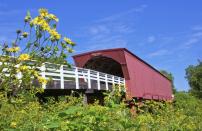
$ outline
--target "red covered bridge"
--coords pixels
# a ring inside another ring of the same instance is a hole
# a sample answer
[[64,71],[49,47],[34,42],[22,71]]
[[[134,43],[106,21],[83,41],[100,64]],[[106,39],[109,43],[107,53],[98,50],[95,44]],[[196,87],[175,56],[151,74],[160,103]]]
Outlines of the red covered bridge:
[[102,72],[125,78],[126,82],[126,95],[127,99],[136,98],[152,99],[163,100],[171,100],[172,98],[172,93],[171,82],[168,78],[163,75],[156,69],[128,50],[124,48],[118,48],[114,49],[111,49],[94,51],[81,54],[80,54],[73,56],[76,66],[84,68],[91,69]]

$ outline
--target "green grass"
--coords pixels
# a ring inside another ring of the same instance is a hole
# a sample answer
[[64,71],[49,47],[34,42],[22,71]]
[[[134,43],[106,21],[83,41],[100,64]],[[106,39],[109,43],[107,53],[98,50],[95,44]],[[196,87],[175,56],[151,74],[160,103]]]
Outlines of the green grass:
[[107,101],[105,106],[101,106],[96,103],[92,105],[82,105],[82,98],[77,98],[70,96],[61,98],[59,102],[55,102],[50,98],[48,103],[43,104],[39,104],[36,100],[32,100],[28,101],[25,99],[14,99],[11,101],[7,101],[1,94],[0,113],[0,129],[3,130],[70,130],[82,130],[101,130],[105,131],[110,130],[129,130],[127,131],[136,130],[198,130],[202,130],[202,101],[194,97],[187,93],[181,93],[176,93],[176,102],[172,104],[164,104],[152,101],[147,103],[145,106],[140,108],[141,112],[136,116],[132,116],[129,109],[122,103],[118,104],[112,101]]

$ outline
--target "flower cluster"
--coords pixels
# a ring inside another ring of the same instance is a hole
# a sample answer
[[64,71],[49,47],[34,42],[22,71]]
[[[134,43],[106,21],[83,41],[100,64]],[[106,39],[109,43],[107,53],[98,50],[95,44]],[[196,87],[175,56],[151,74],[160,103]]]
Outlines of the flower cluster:
[[50,30],[50,27],[46,20],[42,17],[38,16],[34,18],[30,23],[31,26],[36,25],[40,26],[43,30],[47,31]]
[[40,27],[43,31],[47,31],[50,35],[50,37],[51,41],[55,41],[56,39],[56,41],[60,40],[61,36],[56,30],[55,28],[51,28],[49,24],[50,21],[53,20],[56,22],[58,22],[59,21],[57,17],[55,15],[51,14],[49,14],[47,10],[42,8],[43,9],[39,9],[39,16],[36,17],[32,20],[31,20],[30,24],[31,26],[36,25]]
[[19,66],[19,68],[17,70],[17,72],[23,72],[28,70],[29,68],[29,67],[25,65],[23,65]]
[[52,41],[57,40],[58,41],[61,37],[61,35],[54,29],[47,31],[50,33],[51,37],[50,38]]
[[71,46],[75,46],[75,44],[76,43],[72,42],[72,40],[66,37],[63,38],[63,39],[65,43],[71,45]]
[[47,80],[44,78],[40,76],[37,77],[37,78],[39,82],[39,83],[43,84],[47,84]]
[[11,52],[17,52],[21,49],[18,47],[12,47],[10,48],[6,48],[6,51]]
[[39,72],[38,72],[35,70],[33,70],[32,73],[36,79],[37,79],[39,83],[44,84],[46,85],[48,81],[44,78],[45,77],[40,76]]
[[53,20],[57,22],[60,20],[53,14],[49,14],[47,9],[41,8],[40,10],[39,8],[39,13],[41,17],[46,18],[50,20]]
[[56,16],[52,14],[48,14],[47,18],[48,18],[57,22],[60,20],[56,17]]
[[[0,57],[1,64],[0,69],[6,68],[8,70],[3,70],[0,74],[4,80],[0,85],[7,86],[8,90],[20,92],[27,88],[35,90],[33,87],[38,86],[33,83],[36,79],[41,85],[46,84],[49,80],[41,76],[39,68],[44,62],[48,62],[56,64],[68,64],[66,60],[68,53],[73,53],[73,46],[75,46],[75,43],[67,37],[63,37],[57,30],[57,25],[59,20],[54,14],[50,14],[47,9],[41,8],[43,9],[39,9],[39,14],[33,18],[28,10],[27,14],[24,19],[25,25],[23,29],[18,29],[16,32],[17,36],[13,43],[10,44],[4,43],[2,47],[2,51],[1,53],[5,56]],[[26,48],[20,49],[22,43],[22,47]],[[4,73],[10,74],[9,76]],[[15,124],[12,125],[15,126]]]
[[27,54],[21,54],[18,59],[20,61],[25,61],[30,59],[30,56]]
[[48,13],[47,9],[42,8],[40,9],[39,10],[40,16],[45,17],[47,17]]

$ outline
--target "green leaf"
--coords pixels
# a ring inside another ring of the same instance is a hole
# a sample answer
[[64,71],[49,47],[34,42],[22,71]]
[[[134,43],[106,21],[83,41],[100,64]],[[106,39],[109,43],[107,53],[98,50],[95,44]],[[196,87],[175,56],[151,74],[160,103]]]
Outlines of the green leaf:
[[71,107],[70,107],[66,110],[60,113],[59,112],[59,117],[65,117],[66,115],[70,115],[75,114],[84,108],[80,107],[73,106]]
[[48,123],[46,126],[46,128],[53,129],[54,128],[58,128],[60,126],[59,122],[50,122],[52,123]]

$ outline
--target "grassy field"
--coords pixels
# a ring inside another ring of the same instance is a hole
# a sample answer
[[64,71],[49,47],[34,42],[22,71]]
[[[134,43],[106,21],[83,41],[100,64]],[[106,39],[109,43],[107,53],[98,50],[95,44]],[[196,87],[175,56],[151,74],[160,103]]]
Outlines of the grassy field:
[[136,116],[132,116],[129,109],[122,103],[118,104],[111,99],[105,99],[105,106],[101,106],[96,103],[91,105],[82,105],[82,98],[76,98],[72,96],[64,97],[60,98],[59,102],[55,102],[51,97],[47,103],[41,104],[34,98],[31,101],[24,97],[8,100],[1,95],[0,104],[0,129],[3,130],[67,130],[104,130],[102,131],[111,130],[129,130],[127,131],[136,130],[202,130],[202,101],[190,95],[190,94],[181,92],[175,95],[176,101],[172,104],[155,102],[153,101],[147,101],[144,106],[138,108],[139,112]]

